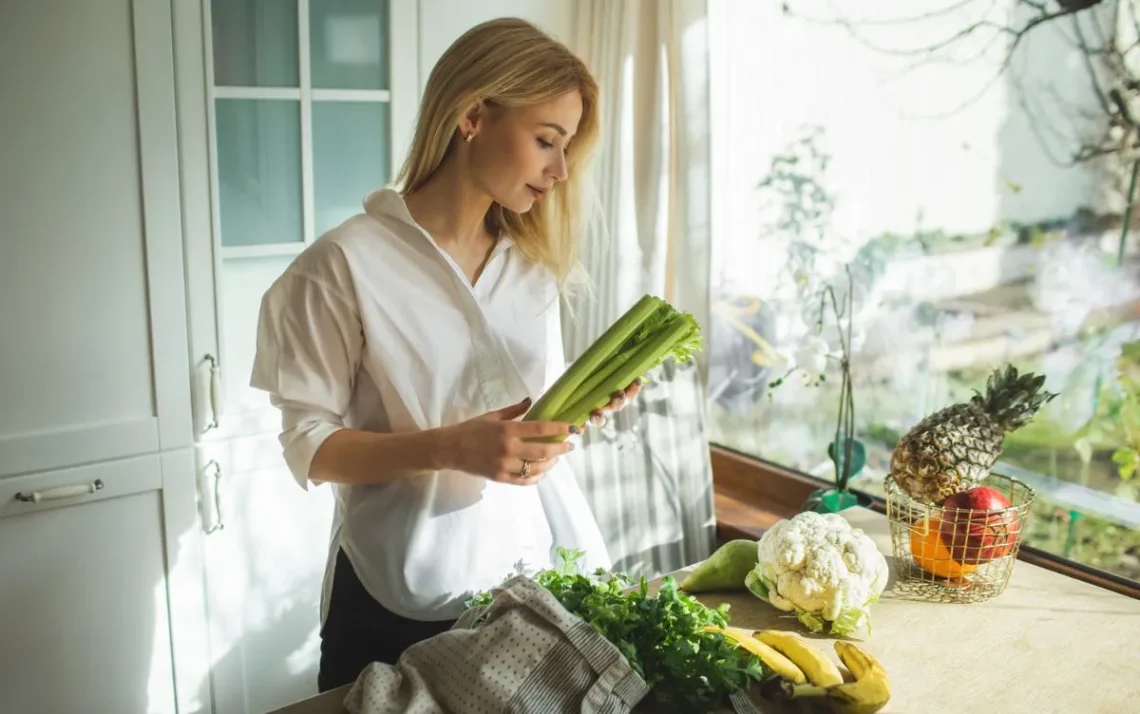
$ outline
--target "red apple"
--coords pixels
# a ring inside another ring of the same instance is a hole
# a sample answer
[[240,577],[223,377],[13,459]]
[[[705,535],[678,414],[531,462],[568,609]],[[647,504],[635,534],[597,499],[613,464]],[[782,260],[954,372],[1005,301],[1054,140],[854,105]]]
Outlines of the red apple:
[[1018,540],[1020,525],[1015,511],[1011,509],[1011,502],[999,491],[989,487],[976,487],[950,496],[942,501],[940,505],[945,510],[941,518],[940,536],[955,561],[964,564],[977,564],[986,563],[1009,554]]

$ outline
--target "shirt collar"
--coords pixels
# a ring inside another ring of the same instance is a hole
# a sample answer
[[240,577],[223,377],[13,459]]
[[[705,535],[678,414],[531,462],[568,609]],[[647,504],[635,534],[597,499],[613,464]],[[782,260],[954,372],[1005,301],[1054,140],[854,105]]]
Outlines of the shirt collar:
[[[431,241],[431,236],[413,218],[402,195],[396,189],[388,187],[371,191],[363,200],[363,207],[366,213],[376,219],[394,219],[404,223],[416,229],[417,234]],[[492,254],[492,256],[514,245],[513,239],[501,231]]]

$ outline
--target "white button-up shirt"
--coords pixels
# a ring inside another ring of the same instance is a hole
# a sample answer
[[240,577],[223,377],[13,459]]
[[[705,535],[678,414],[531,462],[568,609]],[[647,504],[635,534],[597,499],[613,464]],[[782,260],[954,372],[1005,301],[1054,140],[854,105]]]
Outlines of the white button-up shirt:
[[[527,260],[507,238],[500,239],[475,284],[413,219],[398,192],[384,188],[364,200],[364,212],[319,238],[292,263],[262,298],[251,386],[267,391],[282,414],[281,440],[287,465],[302,487],[307,487],[311,460],[325,438],[341,428],[400,433],[451,425],[541,394],[565,369],[556,285],[549,271]],[[583,549],[587,568],[611,566],[598,526],[564,458],[534,487],[519,487],[451,470],[409,475],[384,485],[336,486],[336,513],[322,600],[322,621],[326,615],[336,549],[344,548],[366,590],[385,608],[404,617],[425,620],[452,619],[462,612],[466,598],[500,583],[507,575],[551,566],[557,546]]]

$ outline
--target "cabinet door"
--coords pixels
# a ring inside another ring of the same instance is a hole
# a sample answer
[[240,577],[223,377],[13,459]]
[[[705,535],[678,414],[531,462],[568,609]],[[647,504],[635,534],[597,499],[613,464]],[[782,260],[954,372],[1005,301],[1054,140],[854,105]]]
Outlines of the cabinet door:
[[0,305],[0,405],[0,477],[191,445],[190,415],[170,14],[169,5],[141,0],[44,0],[4,4],[0,26],[0,97],[0,128],[5,144],[0,170]]
[[276,438],[281,420],[265,395],[248,388],[261,296],[301,250],[331,226],[359,211],[366,192],[386,185],[402,158],[402,148],[411,134],[416,101],[415,0],[194,0],[175,4],[174,27],[181,177],[196,451],[201,473],[199,500],[205,525],[204,566],[209,615],[210,680],[217,714],[266,711],[314,694],[319,656],[319,604],[333,510],[330,488],[299,489],[286,467]]
[[259,714],[316,694],[319,657],[319,606],[333,512],[331,489],[323,486],[304,491],[297,486],[280,456],[275,436],[263,436],[232,439],[203,447],[205,462],[203,487],[206,531],[204,554],[212,687],[216,714]]
[[196,634],[205,628],[201,599],[200,558],[194,514],[192,459],[190,449],[161,456],[148,456],[0,480],[0,569],[3,584],[0,597],[0,689],[4,711],[53,713],[90,712],[209,712],[210,693],[203,688],[207,666],[205,640]]
[[184,231],[187,237],[187,266],[196,438],[210,440],[275,431],[279,422],[265,395],[248,387],[260,301],[265,291],[304,247],[344,219],[362,210],[362,200],[369,191],[387,185],[402,161],[405,144],[411,136],[416,102],[415,0],[201,0],[176,5],[175,24]]

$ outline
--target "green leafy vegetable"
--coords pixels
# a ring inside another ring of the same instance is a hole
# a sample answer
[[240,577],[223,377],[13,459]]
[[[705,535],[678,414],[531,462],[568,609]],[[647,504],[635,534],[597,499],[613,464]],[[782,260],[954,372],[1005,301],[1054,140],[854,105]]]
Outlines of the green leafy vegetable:
[[606,405],[615,393],[622,390],[670,358],[681,364],[691,361],[695,353],[702,349],[703,341],[699,325],[691,314],[679,312],[662,299],[646,294],[602,334],[559,378],[533,405],[523,420],[556,420],[583,426],[593,411]]
[[[567,610],[581,618],[617,647],[648,685],[659,705],[678,712],[704,712],[727,703],[729,695],[762,680],[765,673],[759,658],[735,646],[720,633],[704,630],[708,626],[725,627],[728,623],[728,604],[711,609],[679,589],[673,577],[664,578],[658,593],[651,595],[643,576],[636,584],[629,575],[597,571],[592,575],[580,574],[577,564],[583,555],[581,551],[559,549],[560,561],[554,568],[536,573],[534,580],[552,593]],[[469,607],[489,605],[494,593],[481,593],[467,603]]]

